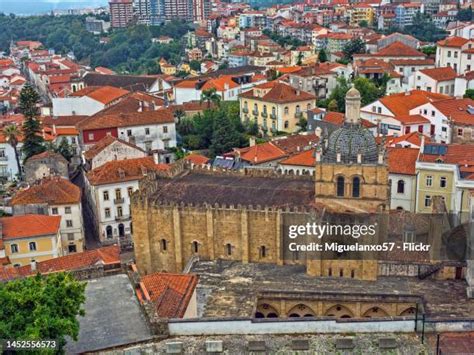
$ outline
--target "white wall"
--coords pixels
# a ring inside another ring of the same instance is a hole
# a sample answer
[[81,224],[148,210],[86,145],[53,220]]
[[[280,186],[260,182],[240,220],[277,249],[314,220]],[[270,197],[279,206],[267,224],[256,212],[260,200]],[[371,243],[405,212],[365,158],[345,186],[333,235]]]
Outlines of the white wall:
[[449,144],[451,140],[451,129],[445,116],[430,103],[428,103],[418,107],[414,109],[410,110],[410,115],[420,114],[421,115],[429,120],[431,124],[435,126],[434,140],[439,143],[444,142]]
[[105,105],[86,96],[82,97],[52,98],[53,116],[66,116],[79,115],[90,116],[104,109]]
[[[171,147],[176,147],[176,132],[175,123],[168,123],[166,124],[159,124],[125,127],[120,127],[118,130],[118,138],[129,141],[128,131],[130,130],[131,134],[134,138],[134,144],[145,151],[149,148],[154,150],[157,149],[165,149]],[[146,134],[146,129],[149,129],[149,135]],[[167,130],[167,133],[164,132],[166,126]]]
[[104,149],[95,156],[92,160],[90,169],[94,169],[101,166],[107,162],[114,160],[118,160],[138,158],[146,157],[147,155],[145,152],[123,143],[116,141],[111,144]]
[[[413,175],[394,174],[390,173],[389,178],[391,181],[391,185],[390,189],[391,194],[390,209],[394,210],[401,207],[406,211],[414,212],[415,206],[415,191],[416,185],[415,180],[415,176]],[[398,193],[397,190],[399,180],[404,181],[404,193]]]
[[[9,181],[16,179],[16,175],[18,174],[18,168],[13,147],[7,143],[0,143],[0,150],[4,150],[4,157],[0,157],[0,175],[6,175]],[[23,160],[21,155],[21,151],[22,143],[19,143],[17,147],[18,155],[19,153],[20,166],[23,166],[22,162]]]
[[[81,203],[76,204],[64,205],[53,205],[49,206],[48,211],[48,215],[61,215],[60,232],[62,237],[63,255],[68,255],[68,244],[76,244],[77,252],[81,252],[84,245],[84,230],[82,208]],[[68,234],[74,234],[74,240],[68,240]],[[72,227],[67,227],[67,222],[68,220],[72,221]],[[71,211],[70,213],[66,213],[66,207],[70,207]],[[56,208],[58,213],[57,214],[53,214],[53,209]]]

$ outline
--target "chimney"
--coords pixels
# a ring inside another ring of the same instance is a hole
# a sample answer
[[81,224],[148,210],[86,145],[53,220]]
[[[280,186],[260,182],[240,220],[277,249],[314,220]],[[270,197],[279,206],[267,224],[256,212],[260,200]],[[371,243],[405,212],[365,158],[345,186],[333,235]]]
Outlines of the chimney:
[[153,159],[155,164],[159,164],[160,163],[159,160],[159,156],[158,152],[153,152]]
[[256,142],[255,137],[250,137],[249,140],[249,146],[251,147],[255,146]]
[[301,91],[299,90],[300,89],[296,90],[296,95],[299,96],[300,96]]
[[424,134],[420,134],[420,141],[421,139],[420,148],[420,152],[422,153],[424,152],[425,138]]
[[37,264],[35,260],[31,260],[30,265],[32,271],[36,271],[37,269]]
[[53,127],[53,134],[56,134],[56,126],[54,123],[52,129]]
[[143,100],[142,102],[140,99],[139,104],[138,112],[142,112],[143,110]]
[[224,84],[224,88],[226,91],[229,90],[229,85],[230,84],[226,83]]

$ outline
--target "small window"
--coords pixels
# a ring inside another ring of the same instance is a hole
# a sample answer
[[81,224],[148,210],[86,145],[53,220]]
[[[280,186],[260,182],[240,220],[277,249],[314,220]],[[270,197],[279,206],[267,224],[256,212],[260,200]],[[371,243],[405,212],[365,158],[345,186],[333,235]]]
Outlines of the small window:
[[328,276],[330,276],[331,278],[332,274],[332,268],[328,268]]
[[168,133],[168,126],[164,125],[166,126],[163,126],[163,133]]
[[428,187],[432,186],[432,176],[430,175],[429,174],[426,178],[426,186],[430,186]]
[[71,214],[72,212],[71,211],[71,207],[67,206],[69,207],[65,207],[65,213],[67,214]]
[[167,240],[165,239],[161,239],[161,251],[167,251]]
[[413,243],[415,239],[415,232],[413,231],[404,231],[403,240],[403,242],[408,243]]
[[67,237],[68,241],[73,241],[75,240],[74,233],[67,233]]
[[286,120],[284,123],[284,128],[288,128],[289,126],[289,121]]
[[115,192],[115,198],[117,199],[121,199],[122,197],[121,193],[121,189],[116,189]]
[[19,251],[19,249],[17,244],[13,244],[9,247],[11,248],[11,252],[12,254],[20,252]]
[[289,109],[287,105],[284,109],[284,113],[285,115],[289,114]]
[[457,135],[462,137],[463,135],[463,129],[462,128],[458,128],[457,131]]
[[69,227],[73,227],[73,221],[71,220],[66,220],[66,226]]
[[68,253],[76,253],[77,251],[76,245],[75,244],[71,244],[69,245],[68,246]]
[[128,196],[132,196],[131,195],[133,192],[133,187],[129,187],[127,188]]
[[94,140],[94,134],[93,133],[89,133],[88,135],[88,139],[90,140]]
[[352,193],[352,197],[356,197],[356,198],[360,197],[360,179],[359,177],[355,177],[353,178]]
[[340,176],[337,179],[337,196],[341,197],[344,196],[344,188],[345,186],[344,177]]
[[339,276],[342,277],[344,276],[344,272],[343,269],[340,269],[339,272]]
[[145,128],[145,135],[150,135],[150,129],[149,128]]
[[123,215],[123,210],[122,206],[118,206],[117,209],[117,215],[118,217],[122,217]]
[[127,135],[128,137],[132,136],[132,130],[130,129],[127,130]]
[[36,251],[37,249],[36,242],[30,242],[29,245],[29,250],[32,251]]
[[377,108],[377,113],[381,114],[382,110],[382,108],[380,107]]
[[261,246],[260,249],[260,258],[265,258],[267,255],[267,251],[265,246]]
[[227,243],[225,247],[226,255],[228,256],[232,255],[232,245],[229,243]]
[[110,208],[105,208],[104,211],[105,218],[110,218],[111,214],[111,212]]
[[446,188],[447,184],[447,178],[443,176],[444,177],[440,177],[440,187],[442,188]]
[[199,254],[199,243],[196,241],[195,240],[192,244],[192,248],[193,252],[197,254],[198,252]]
[[430,207],[431,205],[431,196],[427,195],[425,196],[424,205],[426,207]]
[[103,194],[103,200],[105,201],[109,201],[109,193],[108,191],[104,191]]
[[406,183],[402,180],[398,180],[397,185],[397,193],[400,194],[404,194],[405,184]]
[[355,271],[353,268],[351,271],[351,278],[355,278]]
[[58,208],[54,207],[53,207],[51,212],[53,216],[54,215],[57,215],[58,213]]

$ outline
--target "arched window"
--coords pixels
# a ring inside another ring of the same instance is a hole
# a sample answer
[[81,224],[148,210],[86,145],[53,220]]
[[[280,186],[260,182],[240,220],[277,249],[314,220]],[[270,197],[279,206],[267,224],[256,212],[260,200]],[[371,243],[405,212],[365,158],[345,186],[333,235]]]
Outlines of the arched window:
[[113,237],[113,233],[112,226],[111,227],[110,225],[106,227],[106,237],[109,239]]
[[287,105],[285,108],[284,106],[284,113],[285,115],[289,114],[289,109]]
[[355,197],[360,197],[360,179],[359,177],[355,177],[353,178],[352,191],[352,196]]
[[36,242],[30,242],[29,245],[29,250],[32,251],[36,251]]
[[167,251],[167,243],[166,239],[161,239],[161,251]]
[[289,121],[286,120],[284,123],[284,128],[288,128],[289,126]]
[[296,110],[295,108],[296,113],[299,113],[300,111],[300,106],[298,105],[296,105]]
[[227,243],[225,247],[226,254],[229,256],[232,255],[232,245],[229,243]]
[[265,246],[261,246],[260,249],[260,258],[265,258],[267,254],[267,251]]
[[248,109],[248,102],[246,101],[244,101],[244,108],[247,109]]
[[276,108],[274,107],[272,107],[272,114],[275,115],[276,115]]
[[344,196],[344,186],[345,184],[344,177],[340,176],[337,179],[337,196]]
[[195,240],[192,244],[192,249],[194,253],[198,253],[199,251],[199,243],[196,241]]
[[266,115],[267,111],[267,106],[265,105],[263,105],[263,113],[265,113]]
[[398,180],[397,185],[397,193],[403,194],[404,192],[405,184],[404,180]]
[[311,110],[311,105],[312,107],[311,103],[308,103],[307,106],[307,110]]

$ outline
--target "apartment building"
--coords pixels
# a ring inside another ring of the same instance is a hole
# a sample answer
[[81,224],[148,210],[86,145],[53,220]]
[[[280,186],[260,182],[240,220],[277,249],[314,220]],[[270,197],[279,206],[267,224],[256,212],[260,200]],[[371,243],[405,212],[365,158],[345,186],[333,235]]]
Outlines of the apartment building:
[[110,0],[109,3],[110,12],[111,20],[111,28],[120,28],[127,27],[134,19],[133,0]]

